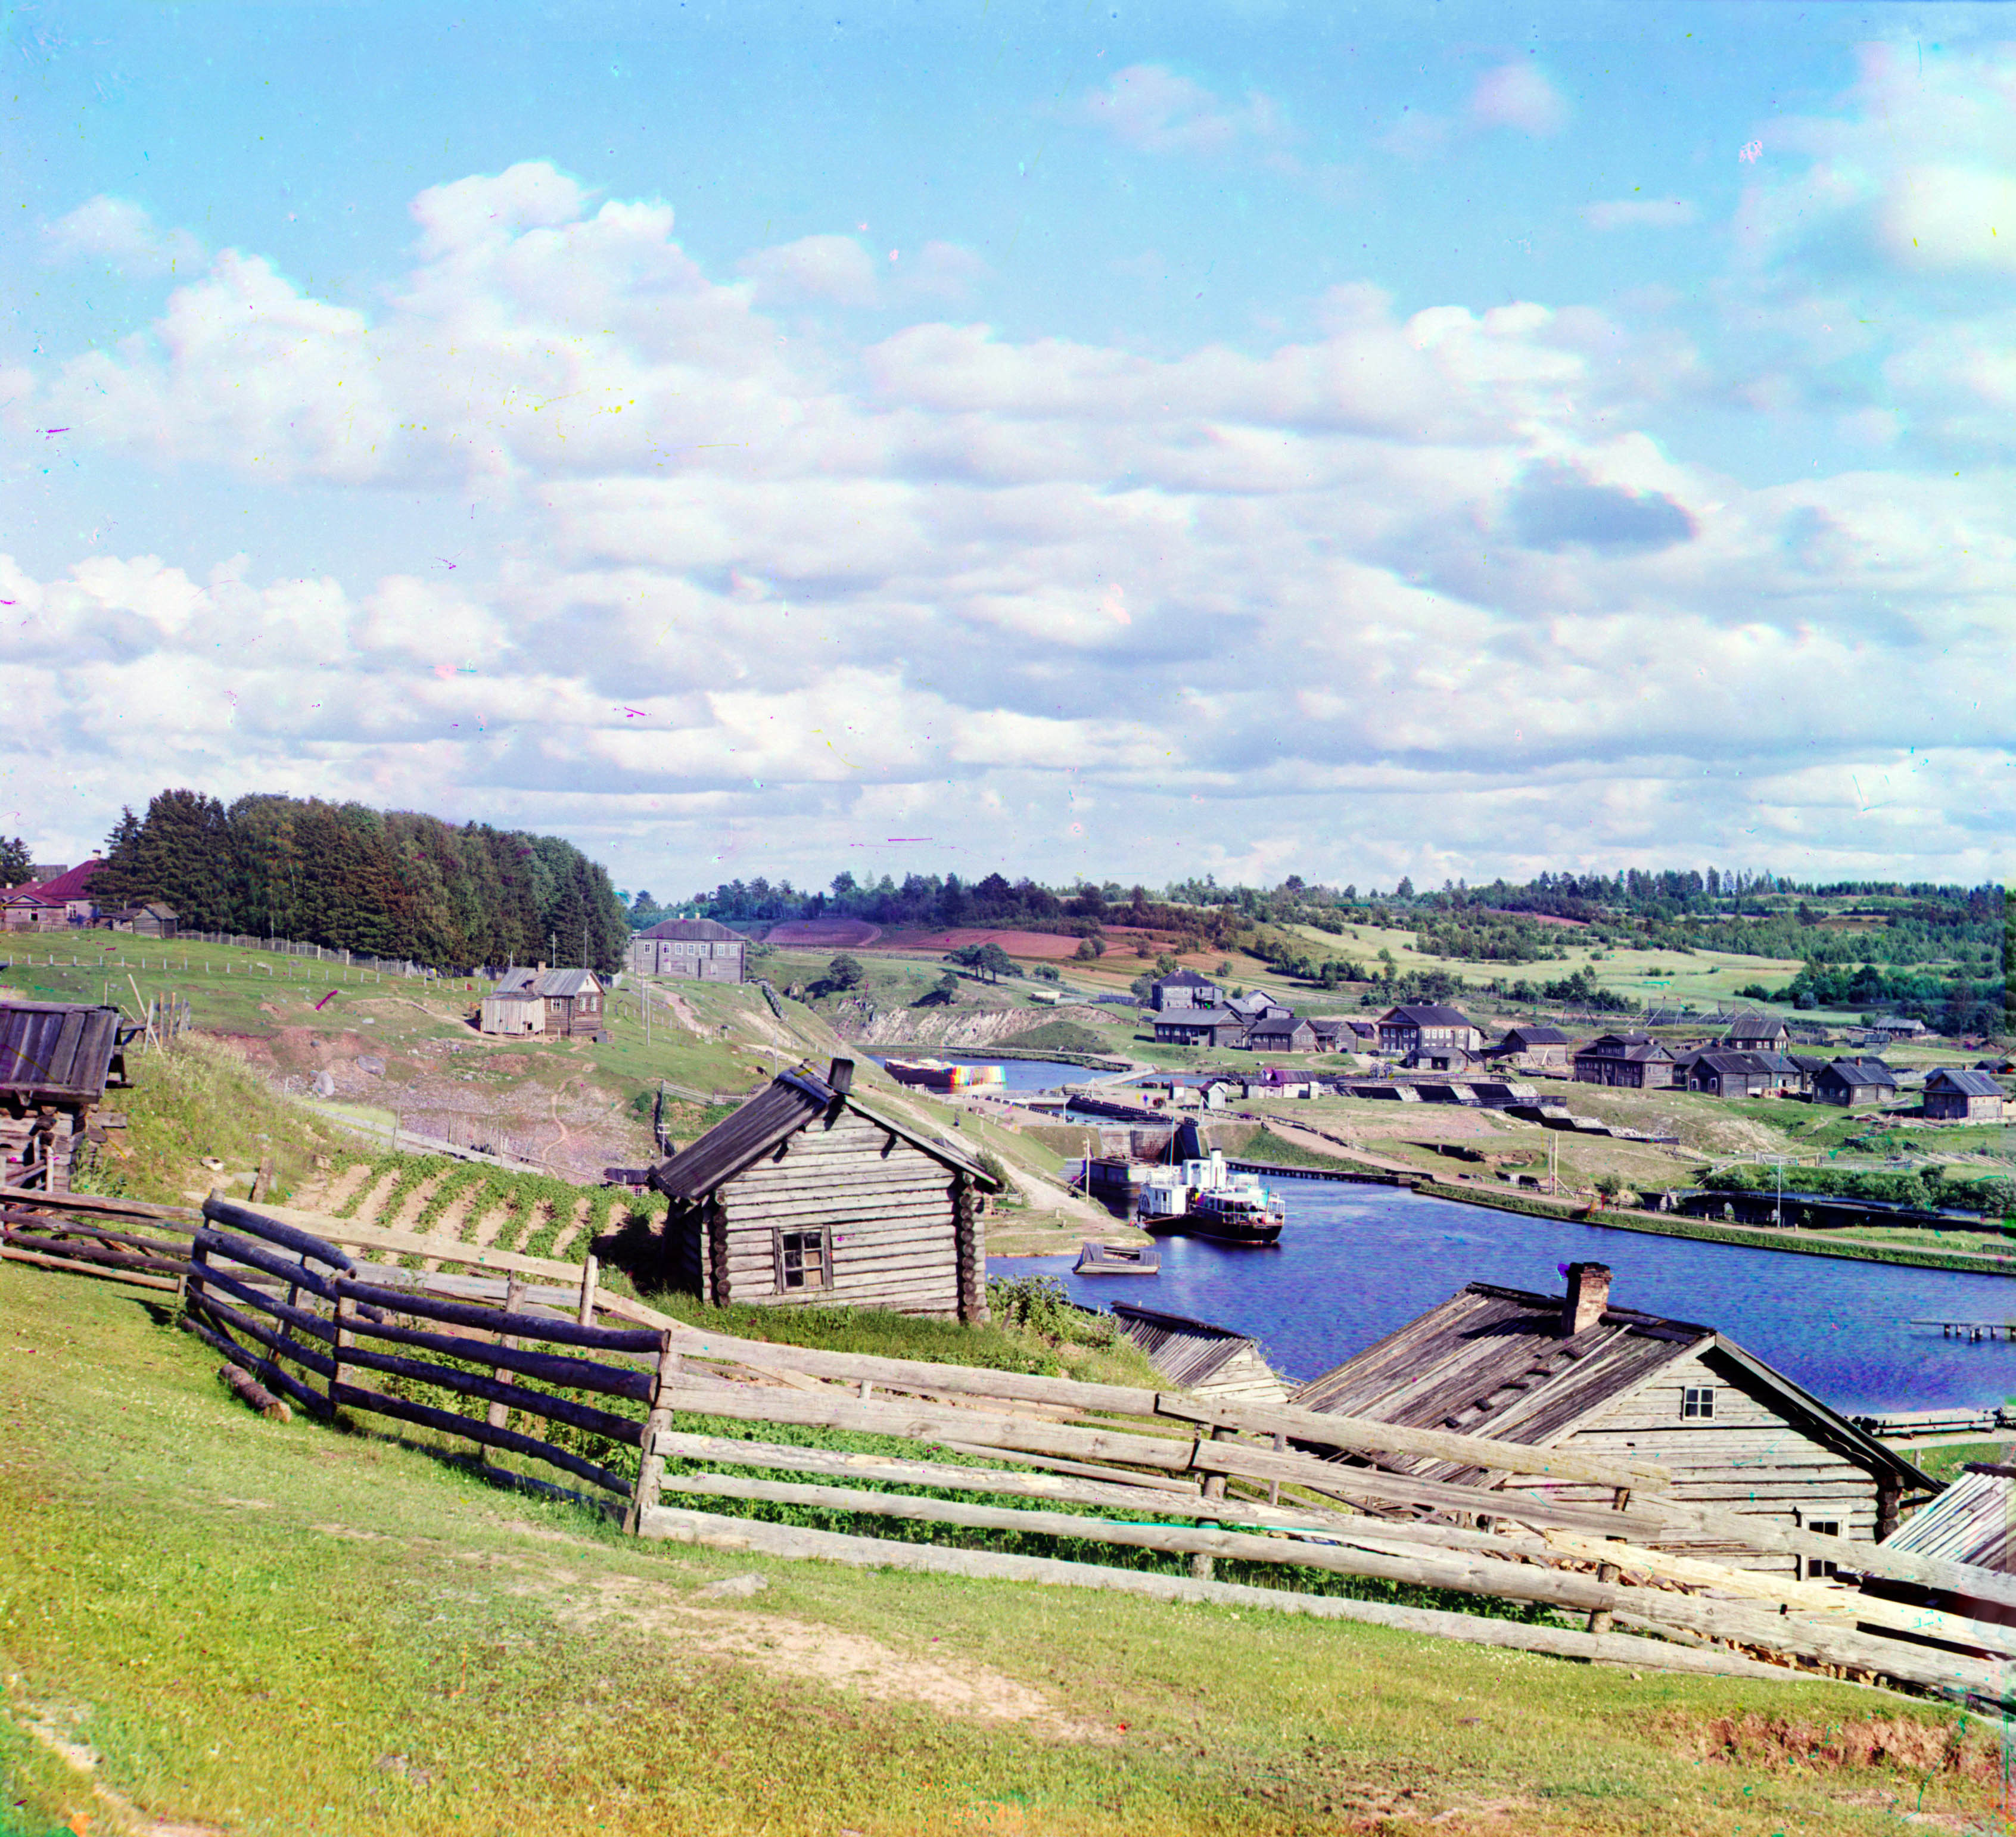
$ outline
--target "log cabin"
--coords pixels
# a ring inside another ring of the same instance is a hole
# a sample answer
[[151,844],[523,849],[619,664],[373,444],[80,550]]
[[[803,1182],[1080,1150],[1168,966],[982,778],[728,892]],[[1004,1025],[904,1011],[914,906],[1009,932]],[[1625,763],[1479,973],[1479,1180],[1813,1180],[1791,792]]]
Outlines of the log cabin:
[[1571,1042],[1567,1034],[1559,1028],[1539,1024],[1521,1023],[1508,1029],[1503,1038],[1492,1051],[1493,1056],[1523,1069],[1568,1070]]
[[1927,1077],[1924,1088],[1924,1111],[1927,1120],[1949,1121],[2000,1121],[2003,1111],[2003,1093],[2000,1084],[1985,1070],[1940,1067]]
[[[1308,1409],[1662,1465],[1674,1477],[1673,1497],[1816,1532],[1875,1541],[1896,1529],[1907,1501],[1937,1490],[1936,1483],[1881,1442],[1711,1327],[1611,1305],[1609,1269],[1599,1264],[1570,1264],[1566,1294],[1548,1296],[1476,1282],[1296,1392],[1291,1403]],[[1797,1576],[1801,1560],[1708,1537],[1672,1537],[1661,1544],[1696,1556]],[[1382,1464],[1436,1479],[1479,1476],[1447,1462],[1382,1461]],[[1607,1490],[1514,1478],[1507,1485],[1546,1484],[1550,1497],[1607,1504]]]
[[45,1191],[69,1191],[74,1155],[87,1140],[103,1138],[94,1126],[94,1113],[107,1087],[128,1085],[123,1048],[136,1031],[115,1007],[16,1001],[0,1005],[0,1142],[5,1145],[9,1185],[26,1177]]
[[1672,1055],[1664,1045],[1642,1031],[1602,1034],[1572,1054],[1572,1077],[1575,1081],[1633,1088],[1670,1088],[1676,1080]]
[[1001,1182],[963,1151],[866,1107],[852,1093],[853,1061],[837,1058],[823,1079],[805,1067],[779,1074],[726,1119],[650,1171],[648,1184],[671,1201],[664,1231],[674,1281],[711,1304],[853,1305],[971,1321],[986,1320],[985,1258],[979,1213],[981,1195],[1001,1192]]
[[1482,1049],[1482,1032],[1460,1011],[1447,1005],[1430,1004],[1398,1005],[1380,1016],[1377,1023],[1380,1051],[1407,1055],[1424,1047],[1456,1047],[1472,1053]]

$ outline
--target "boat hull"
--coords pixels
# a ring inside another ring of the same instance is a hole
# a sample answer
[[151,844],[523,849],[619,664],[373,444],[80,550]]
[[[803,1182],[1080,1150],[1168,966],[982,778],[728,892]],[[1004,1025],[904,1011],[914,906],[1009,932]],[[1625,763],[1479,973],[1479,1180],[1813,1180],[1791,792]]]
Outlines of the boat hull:
[[1282,1235],[1283,1224],[1277,1220],[1235,1220],[1193,1213],[1161,1217],[1147,1217],[1138,1220],[1139,1228],[1154,1236],[1190,1235],[1229,1244],[1262,1246],[1275,1244]]

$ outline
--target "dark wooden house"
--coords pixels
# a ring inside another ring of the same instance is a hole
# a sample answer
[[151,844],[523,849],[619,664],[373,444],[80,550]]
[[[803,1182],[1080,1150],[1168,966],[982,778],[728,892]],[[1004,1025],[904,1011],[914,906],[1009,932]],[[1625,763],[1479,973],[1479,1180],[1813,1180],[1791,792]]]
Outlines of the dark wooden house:
[[1306,1018],[1290,1015],[1272,1015],[1253,1023],[1246,1030],[1241,1043],[1247,1049],[1261,1052],[1293,1054],[1308,1053],[1317,1049],[1317,1036],[1311,1023]]
[[1510,1027],[1492,1051],[1492,1056],[1525,1069],[1566,1071],[1569,1069],[1571,1043],[1565,1032],[1550,1026],[1524,1023]]
[[1182,969],[1154,981],[1150,990],[1150,1005],[1156,1012],[1219,1007],[1222,999],[1220,988],[1194,970]]
[[1718,1044],[1721,1049],[1741,1052],[1783,1052],[1790,1044],[1791,1036],[1784,1021],[1751,1012],[1733,1016]]
[[1641,1031],[1604,1034],[1576,1050],[1572,1056],[1572,1077],[1575,1081],[1633,1088],[1670,1088],[1676,1080],[1673,1058],[1665,1046]]
[[1769,1095],[1782,1087],[1782,1080],[1759,1054],[1714,1048],[1687,1055],[1675,1062],[1674,1082],[1690,1091],[1730,1099],[1755,1098]]
[[127,1079],[122,1048],[136,1030],[113,1007],[19,1001],[0,1005],[0,1137],[8,1161],[7,1184],[26,1177],[43,1190],[67,1191],[75,1152],[92,1135],[94,1113],[108,1087],[124,1087]]
[[635,936],[630,946],[629,967],[637,973],[738,983],[744,980],[747,943],[743,935],[711,919],[680,918],[663,921]]
[[1472,1053],[1482,1048],[1482,1033],[1462,1012],[1443,1005],[1409,1005],[1394,1007],[1380,1017],[1378,1023],[1380,1050],[1405,1055],[1425,1047],[1456,1047]]
[[1847,1106],[1878,1103],[1896,1096],[1898,1080],[1888,1066],[1880,1059],[1859,1057],[1836,1059],[1821,1069],[1813,1078],[1812,1092],[1813,1100]]
[[543,965],[507,971],[482,1005],[480,1025],[484,1031],[600,1037],[603,1033],[605,994],[600,981],[592,971],[580,968],[548,969]]
[[1924,1111],[1928,1120],[1941,1120],[2000,1121],[2003,1111],[2003,1091],[1993,1077],[1986,1071],[1942,1067],[1928,1074],[1924,1085]]
[[957,1147],[922,1134],[866,1107],[852,1095],[853,1061],[836,1059],[823,1079],[805,1068],[780,1074],[722,1123],[650,1171],[648,1184],[671,1200],[664,1232],[675,1279],[711,1303],[863,1305],[970,1321],[986,1319],[985,1259],[979,1213],[981,1195],[1001,1191],[1000,1182]]
[[1247,1031],[1247,1023],[1233,1017],[1219,1007],[1199,1007],[1193,1008],[1179,1008],[1154,1016],[1154,1037],[1160,1043],[1227,1047],[1238,1044]]
[[[1445,1429],[1533,1446],[1658,1462],[1674,1476],[1674,1497],[1828,1534],[1874,1541],[1896,1529],[1906,1501],[1937,1490],[1935,1482],[1873,1436],[1710,1327],[1611,1305],[1604,1265],[1571,1264],[1566,1295],[1544,1295],[1476,1282],[1300,1389],[1290,1401],[1301,1407],[1417,1427]],[[1661,1540],[1690,1554],[1791,1573],[1800,1559],[1754,1553],[1716,1540]],[[1507,1486],[1542,1485],[1553,1498],[1609,1502],[1602,1489],[1514,1478]],[[1421,1460],[1404,1464],[1425,1478],[1478,1477],[1449,1464]]]

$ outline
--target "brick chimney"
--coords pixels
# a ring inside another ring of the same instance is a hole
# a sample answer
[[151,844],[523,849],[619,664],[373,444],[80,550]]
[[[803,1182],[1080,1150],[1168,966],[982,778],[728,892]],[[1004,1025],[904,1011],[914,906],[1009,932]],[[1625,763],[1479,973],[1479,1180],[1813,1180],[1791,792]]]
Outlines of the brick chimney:
[[830,1062],[826,1081],[830,1088],[837,1095],[845,1095],[851,1091],[855,1066],[855,1062],[851,1059],[837,1058]]
[[1568,1267],[1567,1292],[1562,1305],[1561,1330],[1563,1337],[1572,1337],[1597,1323],[1607,1304],[1612,1273],[1608,1266],[1598,1263],[1575,1262]]

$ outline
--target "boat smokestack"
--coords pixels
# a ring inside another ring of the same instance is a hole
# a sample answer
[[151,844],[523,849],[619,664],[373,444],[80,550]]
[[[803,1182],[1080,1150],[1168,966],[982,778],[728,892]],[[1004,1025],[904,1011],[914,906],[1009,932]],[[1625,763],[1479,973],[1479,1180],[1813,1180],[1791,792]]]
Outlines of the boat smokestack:
[[1568,1266],[1568,1290],[1563,1303],[1561,1327],[1562,1337],[1572,1337],[1598,1323],[1607,1306],[1613,1274],[1609,1267],[1599,1263],[1577,1262]]

